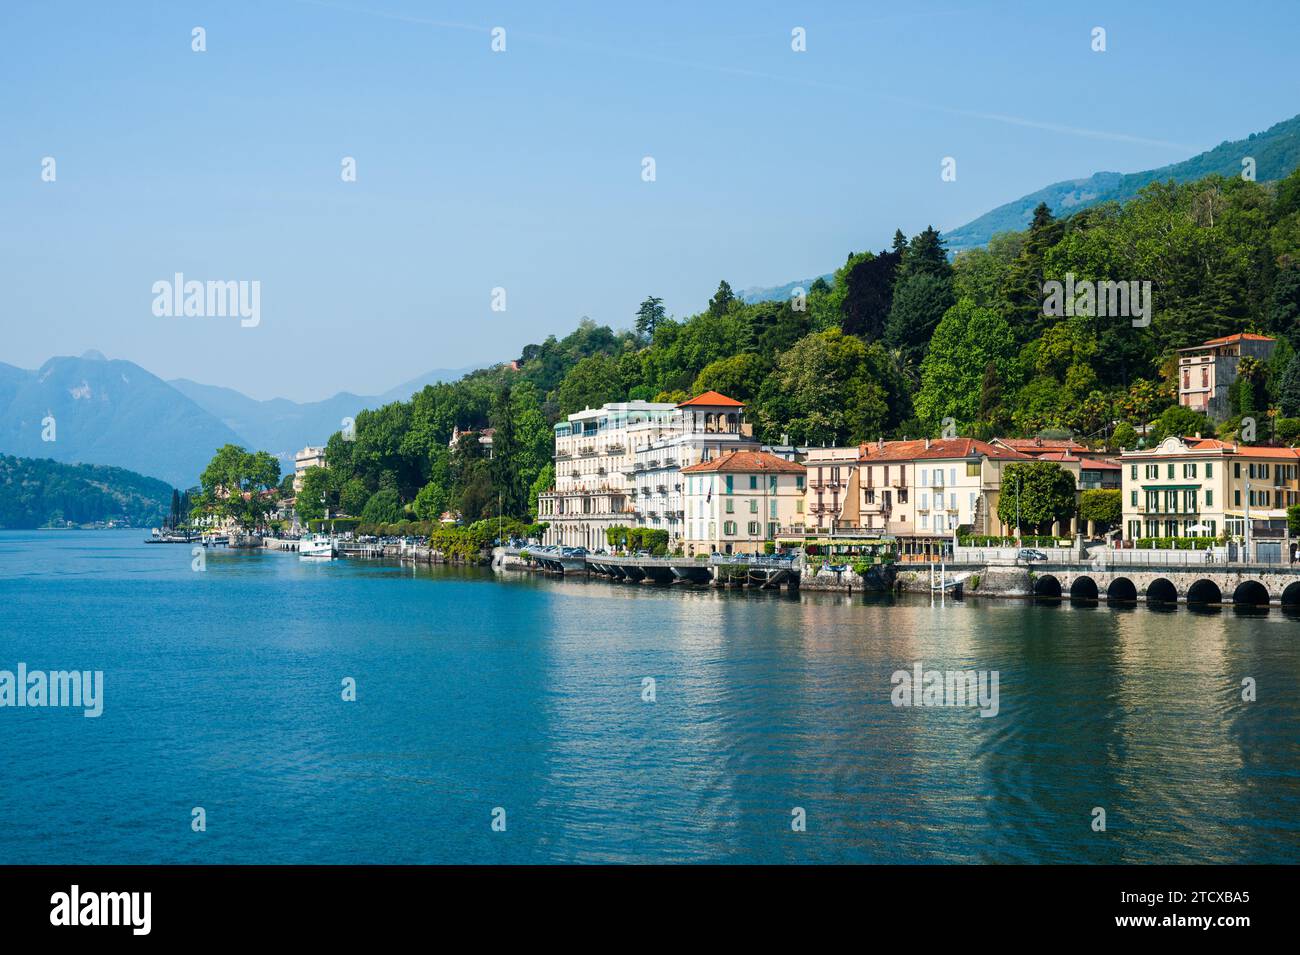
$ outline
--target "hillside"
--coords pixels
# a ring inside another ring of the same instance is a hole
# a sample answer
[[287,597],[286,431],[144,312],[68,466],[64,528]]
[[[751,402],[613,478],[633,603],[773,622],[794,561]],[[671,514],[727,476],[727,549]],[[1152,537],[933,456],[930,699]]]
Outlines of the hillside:
[[132,526],[153,526],[161,522],[170,508],[172,487],[164,482],[120,468],[94,465],[67,465],[48,459],[33,459],[0,455],[0,529],[29,529],[70,521],[79,524],[122,519]]
[[[966,224],[945,233],[944,238],[949,253],[986,245],[991,237],[999,232],[1024,230],[1029,226],[1033,210],[1041,201],[1058,216],[1068,216],[1082,209],[1105,202],[1125,202],[1135,197],[1142,188],[1156,181],[1192,182],[1213,174],[1234,177],[1241,176],[1243,156],[1256,159],[1256,181],[1266,182],[1284,178],[1300,166],[1300,119],[1299,115],[1241,140],[1225,142],[1214,148],[1182,162],[1134,173],[1098,172],[1086,178],[1058,182],[997,207]],[[792,289],[797,286],[808,288],[813,278],[771,287],[756,287],[743,290],[739,295],[746,303],[787,300]],[[832,272],[822,277],[830,282]]]

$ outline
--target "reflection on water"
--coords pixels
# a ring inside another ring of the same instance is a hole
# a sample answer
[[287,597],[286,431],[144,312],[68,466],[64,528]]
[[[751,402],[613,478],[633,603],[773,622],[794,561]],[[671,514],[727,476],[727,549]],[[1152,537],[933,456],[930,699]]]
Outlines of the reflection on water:
[[[1300,862],[1300,711],[1294,690],[1300,669],[1300,631],[1292,614],[1253,611],[1123,608],[1084,602],[952,601],[724,592],[358,562],[306,563],[289,554],[210,551],[206,573],[192,573],[188,547],[142,546],[137,533],[0,534],[0,665],[105,670],[105,714],[95,721],[65,710],[0,709],[0,753],[7,779],[0,791],[0,862],[531,862],[597,861],[872,862]],[[1000,713],[987,719],[971,708],[892,707],[890,674],[920,662],[926,669],[999,671]],[[208,832],[189,831],[191,807],[207,809]],[[341,702],[340,682],[356,678],[358,702]],[[492,808],[507,810],[507,832],[490,831]],[[807,832],[790,829],[793,808],[807,810]],[[1106,809],[1107,831],[1091,831],[1093,807]],[[1257,702],[1241,700],[1245,678],[1258,686]],[[645,678],[654,679],[654,702],[642,699]]]

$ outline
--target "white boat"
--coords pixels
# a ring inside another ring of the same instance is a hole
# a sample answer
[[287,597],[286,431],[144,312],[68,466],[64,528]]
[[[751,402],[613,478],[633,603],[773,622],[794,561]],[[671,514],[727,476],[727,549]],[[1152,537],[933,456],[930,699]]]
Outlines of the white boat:
[[334,539],[328,535],[318,534],[312,534],[303,537],[300,541],[298,551],[300,559],[334,559],[336,544]]

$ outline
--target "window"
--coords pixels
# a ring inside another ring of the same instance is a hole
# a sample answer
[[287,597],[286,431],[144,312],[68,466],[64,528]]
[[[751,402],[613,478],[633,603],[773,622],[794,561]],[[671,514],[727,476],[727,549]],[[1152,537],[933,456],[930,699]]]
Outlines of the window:
[[1137,465],[1132,463],[1131,468],[1131,479],[1136,480],[1138,476],[1137,471]]
[[748,533],[750,537],[756,537],[759,532],[759,522],[751,521],[748,525]]
[[1167,477],[1172,480],[1175,476],[1175,466],[1173,462],[1167,463]]
[[1138,504],[1138,491],[1135,489],[1131,491],[1131,506],[1136,508]]
[[924,487],[928,487],[929,469],[920,469],[921,481],[921,485]]
[[736,532],[736,522],[732,521],[725,521],[723,525],[724,535],[729,536],[735,536]]
[[734,500],[728,498],[725,503],[725,512],[730,514],[734,513]]
[[804,499],[799,499],[795,501],[796,507],[796,513],[800,514],[804,513]]
[[1213,478],[1213,463],[1207,461],[1205,464],[1205,478]]
[[805,484],[805,479],[803,475],[796,476],[796,488],[801,491],[804,490]]
[[749,489],[756,490],[758,486],[758,480],[757,475],[749,475]]
[[966,463],[966,477],[979,477],[981,474],[981,464],[977,461]]
[[921,497],[921,509],[924,510],[928,509],[928,501],[929,497],[928,493],[923,493]]
[[956,484],[956,468],[949,468],[949,480],[948,482],[950,486]]
[[1205,492],[1205,503],[1207,507],[1213,506],[1213,490],[1207,489]]
[[1241,466],[1240,462],[1233,462],[1233,474],[1234,478],[1239,479],[1241,476]]
[[1197,464],[1193,462],[1191,463],[1184,463],[1183,470],[1183,477],[1186,479],[1195,479],[1197,476]]
[[748,501],[749,507],[749,511],[752,515],[758,513],[758,503],[757,499],[751,499]]
[[928,529],[928,514],[921,514],[921,529]]
[[1234,506],[1241,506],[1241,491],[1237,489],[1233,491],[1234,499]]
[[770,475],[769,478],[769,491],[775,493],[778,488],[778,480],[776,475]]

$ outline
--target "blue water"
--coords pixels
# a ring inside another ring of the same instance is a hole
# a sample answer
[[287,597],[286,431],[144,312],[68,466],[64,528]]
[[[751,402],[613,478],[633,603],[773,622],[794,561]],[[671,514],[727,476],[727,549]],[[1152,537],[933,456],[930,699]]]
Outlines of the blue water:
[[[347,561],[305,564],[289,553],[211,551],[197,573],[187,546],[144,546],[140,532],[0,532],[0,668],[104,670],[105,712],[96,720],[70,709],[0,708],[0,863],[1051,862],[1300,862],[1300,622],[1281,613],[1161,612],[969,599],[963,603],[687,590]],[[892,707],[890,674],[921,660],[928,668],[998,670],[1000,714],[982,719],[974,709]],[[1241,701],[1242,678],[1257,680],[1258,702]],[[207,831],[191,831],[191,809],[206,809]],[[807,832],[791,831],[793,807],[806,810]],[[357,680],[357,702],[341,700],[343,678]],[[1092,831],[1093,807],[1107,810],[1107,831]],[[642,701],[642,678],[655,678],[656,702]],[[494,808],[505,809],[506,831],[491,830]]]

